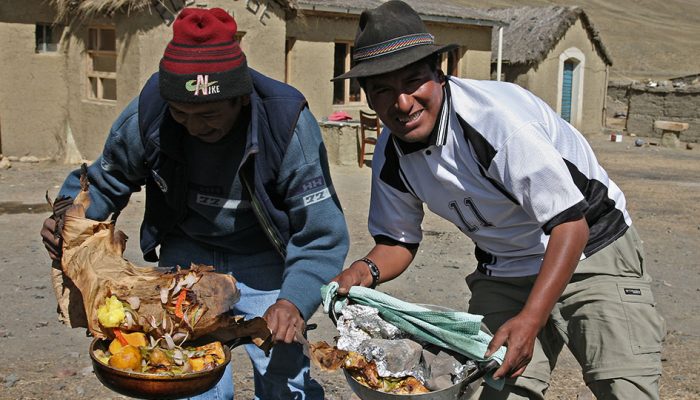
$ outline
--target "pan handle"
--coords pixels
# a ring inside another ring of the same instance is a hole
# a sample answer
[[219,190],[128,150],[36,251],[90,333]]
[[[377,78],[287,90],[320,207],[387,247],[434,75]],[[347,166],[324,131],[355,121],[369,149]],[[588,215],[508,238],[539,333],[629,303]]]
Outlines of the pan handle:
[[239,346],[253,343],[252,338],[251,336],[245,336],[241,337],[238,337],[231,340],[225,343],[225,345],[229,347],[231,349],[233,349]]
[[332,297],[330,301],[330,305],[328,313],[328,315],[335,327],[336,326],[337,326],[338,317],[335,311],[335,304],[338,296],[337,294]]
[[[242,345],[253,344],[252,336],[241,336],[243,337],[238,337],[231,340],[224,344],[232,350],[237,347]],[[306,325],[304,332],[304,336],[309,331],[317,328],[317,324],[313,323]],[[266,351],[266,356],[269,356],[269,351],[270,350]]]
[[467,383],[471,383],[481,378],[489,372],[498,368],[500,365],[497,361],[492,359],[484,363],[477,363],[477,369],[466,377]]

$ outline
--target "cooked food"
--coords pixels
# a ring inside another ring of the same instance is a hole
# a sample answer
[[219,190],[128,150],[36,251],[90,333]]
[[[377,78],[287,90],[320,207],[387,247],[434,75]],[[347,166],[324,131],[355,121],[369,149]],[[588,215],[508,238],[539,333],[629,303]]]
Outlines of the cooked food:
[[97,221],[86,218],[86,211],[90,206],[89,185],[85,170],[81,176],[81,190],[71,205],[57,222],[62,240],[62,256],[60,268],[52,268],[54,288],[59,307],[60,319],[71,326],[88,328],[92,336],[103,339],[115,337],[114,328],[126,332],[141,331],[161,339],[167,334],[177,342],[179,336],[195,339],[236,324],[236,319],[230,312],[232,305],[238,301],[240,295],[234,276],[216,272],[212,266],[198,265],[168,268],[138,266],[123,258],[127,237],[122,232],[116,229],[114,221]]
[[419,394],[431,392],[418,379],[412,376],[408,376],[399,378],[391,377],[383,377],[379,376],[376,365],[374,361],[369,361],[362,355],[356,352],[341,350],[334,346],[332,347],[325,342],[310,343],[310,350],[311,360],[320,368],[325,371],[332,371],[342,367],[359,383],[371,389],[387,393],[396,394]]
[[[117,353],[125,346],[130,345],[136,347],[143,347],[147,346],[148,342],[145,334],[141,332],[123,333],[120,332],[117,336],[117,339],[113,340],[112,341],[109,346],[109,352],[113,354]],[[126,344],[122,344],[124,340]],[[123,340],[119,339],[120,336]]]
[[123,305],[116,296],[113,295],[106,299],[104,304],[98,307],[98,317],[99,323],[105,327],[112,328],[119,326],[126,316]]
[[[95,355],[100,362],[118,369],[153,374],[159,374],[178,375],[209,370],[225,362],[225,354],[222,344],[218,341],[196,347],[186,347],[176,346],[172,348],[162,347],[160,341],[152,345],[146,343],[137,346],[129,344],[123,345],[119,339],[115,339],[109,344],[109,351],[95,350]],[[124,336],[141,337],[130,334]],[[143,335],[142,333],[134,332],[138,334]]]
[[110,356],[108,360],[108,365],[120,369],[136,371],[140,370],[142,358],[139,348],[129,345],[120,348],[118,352]]

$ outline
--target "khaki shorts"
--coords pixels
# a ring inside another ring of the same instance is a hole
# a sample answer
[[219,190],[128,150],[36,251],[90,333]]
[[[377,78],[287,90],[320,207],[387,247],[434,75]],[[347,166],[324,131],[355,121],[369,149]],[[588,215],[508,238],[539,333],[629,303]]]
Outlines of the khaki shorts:
[[[549,321],[538,337],[533,358],[521,378],[506,381],[515,392],[526,393],[523,398],[541,398],[549,385],[550,375],[563,346],[567,345],[582,367],[585,382],[593,389],[596,381],[633,377],[655,377],[640,385],[658,385],[658,377],[661,373],[660,350],[665,331],[665,321],[657,311],[650,286],[651,278],[644,269],[643,249],[636,231],[632,226],[623,236],[599,252],[580,262],[573,277],[552,312]],[[465,279],[472,293],[469,305],[469,313],[484,315],[484,322],[493,333],[522,309],[537,276],[513,278],[487,276],[477,270]],[[639,393],[647,393],[640,398],[658,398],[658,387],[640,388]],[[614,398],[635,398],[631,393],[619,394]]]

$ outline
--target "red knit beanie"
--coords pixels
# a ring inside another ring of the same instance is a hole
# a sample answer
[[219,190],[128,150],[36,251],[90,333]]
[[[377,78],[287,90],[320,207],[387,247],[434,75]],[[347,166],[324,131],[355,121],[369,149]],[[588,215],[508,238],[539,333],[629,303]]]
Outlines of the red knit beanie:
[[252,93],[252,81],[247,65],[245,55],[234,37],[237,31],[237,25],[233,17],[221,8],[204,9],[194,8],[186,8],[181,11],[173,25],[173,38],[166,48],[160,63],[159,83],[161,95],[165,100],[186,103],[198,103],[220,101]]

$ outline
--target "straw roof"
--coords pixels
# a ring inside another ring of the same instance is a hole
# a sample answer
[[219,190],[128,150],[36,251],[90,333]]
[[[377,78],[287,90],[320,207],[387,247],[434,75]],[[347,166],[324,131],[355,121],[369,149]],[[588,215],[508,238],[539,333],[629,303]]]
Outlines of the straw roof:
[[[154,7],[159,2],[167,8],[172,8],[172,2],[168,0],[49,0],[57,9],[57,21],[79,21],[101,16],[110,16],[117,12],[124,12],[128,13],[146,10]],[[462,7],[442,0],[406,0],[424,19],[450,23],[487,25],[492,26],[502,24],[498,20],[488,14],[483,10]],[[272,0],[280,6],[289,16],[299,9],[327,12],[341,12],[353,15],[359,15],[364,9],[375,8],[387,0]],[[181,4],[185,0],[180,0]]]
[[[584,11],[578,7],[553,6],[545,7],[517,7],[501,9],[487,9],[488,14],[508,24],[503,30],[503,50],[502,55],[504,63],[534,65],[539,64],[563,37],[570,27],[580,18],[587,33],[597,52],[607,65],[612,65],[612,60],[605,47],[599,34]],[[493,62],[496,58],[498,34],[495,29],[492,36]]]
[[57,9],[57,20],[62,21],[71,21],[87,19],[100,16],[110,16],[118,11],[124,11],[128,12],[139,11],[151,7],[153,0],[51,0]]
[[[403,0],[407,3],[419,13],[424,20],[430,20],[449,23],[486,25],[490,26],[501,25],[500,21],[490,15],[483,9],[469,8],[453,4],[448,0]],[[320,12],[324,12],[345,13],[353,15],[359,15],[363,10],[375,8],[387,1],[385,0],[296,0],[297,8],[303,10],[312,10]]]
[[[49,0],[57,9],[57,20],[70,21],[78,21],[92,18],[100,16],[110,16],[117,12],[124,12],[128,13],[140,11],[152,8],[159,2],[167,8],[172,8],[172,2],[168,0]],[[297,0],[272,0],[281,6],[287,12],[295,9]],[[183,3],[186,1],[182,0],[179,2]]]

